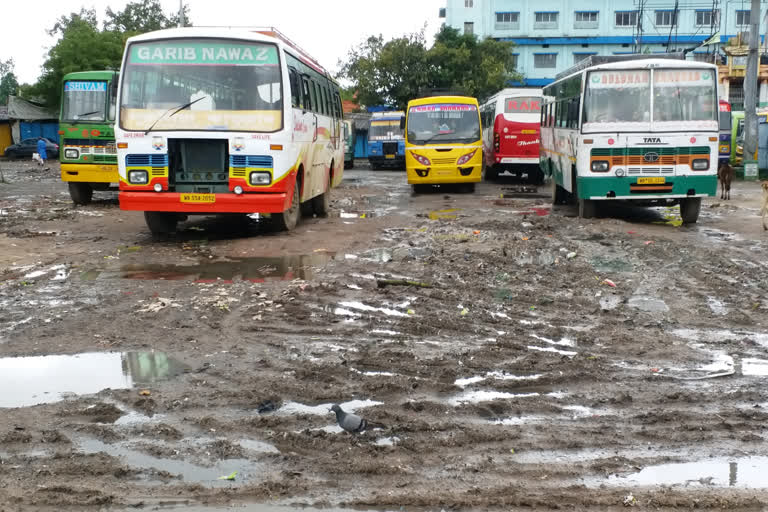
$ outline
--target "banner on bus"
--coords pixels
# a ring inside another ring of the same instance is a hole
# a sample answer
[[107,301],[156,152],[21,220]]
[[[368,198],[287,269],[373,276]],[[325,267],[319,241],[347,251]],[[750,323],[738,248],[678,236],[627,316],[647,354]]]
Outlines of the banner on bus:
[[540,98],[534,97],[511,97],[505,99],[505,113],[536,113],[540,112]]
[[410,108],[410,112],[451,112],[472,111],[476,111],[476,106],[468,104],[438,104],[434,105],[428,105],[414,106]]
[[74,92],[107,92],[107,84],[103,81],[66,81],[64,87],[64,91],[67,92],[71,91]]
[[677,69],[675,70],[654,70],[654,85],[662,87],[688,87],[713,86],[713,72],[709,70],[693,69]]
[[160,109],[133,109],[123,108],[120,113],[123,127],[128,130],[144,130],[157,120],[154,130],[206,130],[272,132],[281,129],[282,117],[281,111],[247,110],[236,111],[182,110],[172,117],[161,117],[168,110]]
[[277,50],[275,46],[258,43],[210,43],[197,41],[179,40],[145,43],[137,43],[130,46],[129,64],[148,65],[160,64],[169,65],[229,65],[252,66],[277,65],[278,61]]
[[588,83],[590,89],[607,88],[635,88],[648,87],[650,80],[650,73],[646,70],[609,70],[607,71],[595,71],[591,73]]

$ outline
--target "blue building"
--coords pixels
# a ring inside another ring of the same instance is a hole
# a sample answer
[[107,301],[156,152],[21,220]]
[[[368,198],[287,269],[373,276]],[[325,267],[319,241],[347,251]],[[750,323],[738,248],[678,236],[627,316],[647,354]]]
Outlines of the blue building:
[[[749,28],[750,0],[577,0],[446,0],[446,11],[440,10],[447,25],[463,32],[513,42],[517,68],[525,77],[522,86],[540,87],[553,81],[556,74],[589,55],[611,55],[631,53],[662,53],[691,48],[692,58],[712,61],[712,52],[720,54],[721,44],[701,46],[708,38],[723,43]],[[738,83],[730,83],[734,94],[738,95]],[[765,19],[761,19],[761,33],[765,33]],[[724,89],[724,96],[729,98],[727,80]],[[761,100],[766,91],[761,90]]]

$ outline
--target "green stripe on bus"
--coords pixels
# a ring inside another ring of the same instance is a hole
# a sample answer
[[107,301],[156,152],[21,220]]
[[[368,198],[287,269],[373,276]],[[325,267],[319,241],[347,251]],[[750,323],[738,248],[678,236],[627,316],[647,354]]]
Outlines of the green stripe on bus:
[[630,193],[630,186],[637,183],[637,177],[577,177],[578,196],[582,198],[597,197],[607,197],[612,191],[614,196],[630,196],[634,198],[641,199],[646,196],[663,195],[687,195],[691,189],[697,194],[706,194],[712,196],[716,195],[717,189],[717,176],[712,174],[703,176],[669,176],[665,177],[667,184],[672,183],[673,187],[671,192],[650,191],[646,194]]

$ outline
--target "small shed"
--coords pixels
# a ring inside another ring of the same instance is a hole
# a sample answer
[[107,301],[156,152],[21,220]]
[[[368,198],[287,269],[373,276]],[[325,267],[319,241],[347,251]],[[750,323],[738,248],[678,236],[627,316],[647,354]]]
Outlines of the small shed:
[[345,113],[344,115],[345,119],[352,120],[354,124],[356,137],[354,156],[356,158],[368,158],[369,154],[368,149],[368,133],[370,122],[371,114],[366,112],[362,112],[358,113]]
[[11,135],[14,142],[18,142],[24,139],[43,136],[59,144],[58,121],[58,114],[44,106],[24,99],[17,96],[9,96],[8,103],[8,117],[11,127]]
[[4,155],[5,148],[12,144],[11,131],[11,127],[10,122],[8,116],[8,106],[0,106],[0,156]]

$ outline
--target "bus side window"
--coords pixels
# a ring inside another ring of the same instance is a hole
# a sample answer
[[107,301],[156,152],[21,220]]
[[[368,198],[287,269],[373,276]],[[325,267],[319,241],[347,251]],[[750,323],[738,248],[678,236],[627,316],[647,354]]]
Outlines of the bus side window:
[[289,68],[289,73],[291,93],[292,106],[296,108],[303,108],[301,97],[300,80],[297,71],[293,68]]
[[314,105],[314,92],[311,86],[309,79],[306,75],[302,75],[302,83],[304,104],[303,108],[307,110],[313,111],[315,110]]
[[340,97],[338,90],[336,90],[334,94],[335,94],[335,99],[337,110],[337,118],[341,119],[342,117],[343,119],[343,109]]

